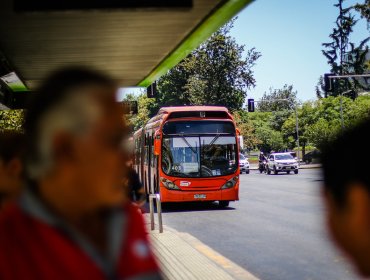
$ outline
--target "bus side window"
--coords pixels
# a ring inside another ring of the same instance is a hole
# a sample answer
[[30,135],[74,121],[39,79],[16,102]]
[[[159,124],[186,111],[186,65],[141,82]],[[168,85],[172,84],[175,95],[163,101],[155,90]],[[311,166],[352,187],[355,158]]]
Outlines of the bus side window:
[[138,161],[137,162],[138,154],[138,141],[136,138],[134,141],[134,157],[133,162],[134,160],[133,164],[136,165],[137,165]]
[[151,138],[151,142],[150,140],[151,144],[151,166],[153,167],[155,166],[154,162],[155,164],[155,158],[156,158],[154,154],[154,133]]
[[144,138],[144,165],[147,165],[148,149],[147,142],[148,142],[147,140],[147,136],[145,133]]
[[141,138],[139,138],[138,141],[138,164],[141,165],[141,159],[142,149],[142,145],[141,147],[142,143]]
[[150,138],[151,138],[148,133],[146,136],[146,163],[145,161],[146,165],[150,165],[150,149],[149,151],[150,147]]

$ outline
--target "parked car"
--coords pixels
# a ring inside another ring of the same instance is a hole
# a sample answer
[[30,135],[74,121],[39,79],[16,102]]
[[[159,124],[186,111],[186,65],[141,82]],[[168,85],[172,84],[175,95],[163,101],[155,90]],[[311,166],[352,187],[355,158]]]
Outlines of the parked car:
[[246,157],[242,154],[240,152],[239,157],[239,161],[240,173],[241,175],[244,171],[247,174],[251,173],[250,172],[250,165],[247,157]]
[[271,174],[271,172],[274,172],[274,174],[278,174],[280,172],[285,172],[289,175],[292,170],[295,174],[298,174],[299,167],[298,162],[289,152],[285,153],[274,153],[270,154],[270,155],[267,162],[267,174]]
[[304,155],[306,156],[303,157],[303,161],[307,164],[312,163],[319,162],[321,154],[319,150],[314,150],[310,152]]

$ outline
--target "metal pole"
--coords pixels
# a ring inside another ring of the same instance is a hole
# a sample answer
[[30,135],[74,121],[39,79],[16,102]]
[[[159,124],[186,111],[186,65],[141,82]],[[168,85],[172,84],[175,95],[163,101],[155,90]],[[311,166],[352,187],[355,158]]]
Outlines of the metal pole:
[[151,230],[154,230],[155,227],[154,222],[154,213],[153,200],[153,196],[151,195],[149,195],[149,202],[150,212],[150,216]]
[[157,193],[156,196],[157,210],[158,216],[159,232],[162,233],[163,233],[163,227],[162,218],[162,214],[161,203],[160,194]]
[[342,130],[344,130],[344,126],[343,113],[343,104],[342,106],[343,102],[342,99],[343,95],[341,92],[340,101],[340,112],[341,122],[341,126]]
[[295,110],[296,124],[296,128],[297,142],[297,146],[298,150],[297,154],[298,164],[300,163],[300,156],[299,151],[300,153],[299,135],[298,121],[297,104],[295,101],[294,106]]
[[150,216],[151,230],[154,230],[155,228],[154,215],[154,206],[153,199],[156,199],[156,205],[158,217],[159,231],[161,233],[163,233],[162,213],[161,205],[161,201],[160,194],[156,193],[157,194],[151,194],[150,193],[149,198]]

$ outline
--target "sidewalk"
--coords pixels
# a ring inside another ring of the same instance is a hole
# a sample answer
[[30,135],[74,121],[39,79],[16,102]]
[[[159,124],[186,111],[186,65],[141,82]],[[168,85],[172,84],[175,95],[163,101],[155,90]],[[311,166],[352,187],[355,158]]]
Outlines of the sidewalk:
[[[150,226],[149,214],[144,214],[145,217],[153,251],[161,268],[164,280],[233,280],[258,280],[258,278],[212,249],[194,237],[187,233],[183,232],[179,232],[171,228],[164,225],[164,229],[163,233],[159,233],[157,223],[155,226],[155,230],[151,231]],[[307,164],[301,163],[300,169],[316,168],[320,168],[321,164]],[[258,165],[251,165],[251,169],[257,170]],[[156,214],[154,219],[157,219]]]
[[165,280],[233,280],[259,280],[250,273],[228,259],[224,257],[194,237],[186,233],[177,231],[171,228],[164,226],[164,233],[158,233],[158,224],[155,231],[150,231],[149,215],[145,215],[148,225],[148,229],[154,253],[160,266]]

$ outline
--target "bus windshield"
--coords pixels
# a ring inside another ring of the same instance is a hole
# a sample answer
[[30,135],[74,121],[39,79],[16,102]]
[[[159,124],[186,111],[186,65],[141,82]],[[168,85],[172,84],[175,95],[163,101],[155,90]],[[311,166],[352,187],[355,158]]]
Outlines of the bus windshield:
[[235,127],[231,122],[223,121],[190,121],[173,122],[165,124],[163,131],[162,154],[162,171],[168,175],[179,177],[212,177],[233,174],[237,169],[238,164],[237,159],[237,148],[235,132]]

